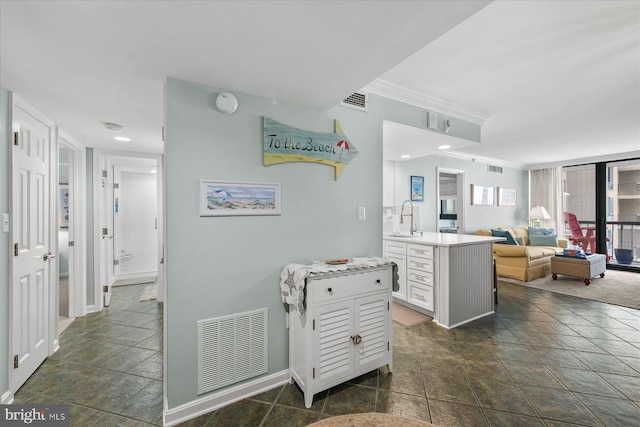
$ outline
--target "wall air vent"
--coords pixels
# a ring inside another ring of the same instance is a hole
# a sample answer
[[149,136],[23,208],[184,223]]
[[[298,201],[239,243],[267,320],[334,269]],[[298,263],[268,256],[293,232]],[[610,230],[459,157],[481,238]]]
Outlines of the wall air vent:
[[340,104],[342,106],[355,109],[361,111],[368,111],[368,93],[362,93],[356,92],[351,95],[342,101]]
[[488,165],[488,172],[501,173],[503,173],[503,168],[498,166],[496,166]]

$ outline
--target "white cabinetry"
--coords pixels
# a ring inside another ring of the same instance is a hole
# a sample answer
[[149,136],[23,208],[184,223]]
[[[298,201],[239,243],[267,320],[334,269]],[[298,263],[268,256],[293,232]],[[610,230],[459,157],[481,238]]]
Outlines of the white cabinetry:
[[408,296],[407,301],[412,304],[423,308],[430,311],[434,311],[434,247],[414,244],[407,244],[407,280]]
[[306,311],[301,315],[294,311],[290,315],[289,340],[290,371],[291,379],[296,381],[304,393],[306,408],[311,407],[314,394],[385,365],[392,371],[392,344],[390,303],[392,284],[392,269],[390,265],[362,270],[330,273],[308,277],[306,288]]
[[393,292],[393,296],[402,300],[407,300],[407,259],[406,255],[407,251],[407,244],[402,242],[386,240],[384,242],[384,257],[397,264],[398,282],[399,286],[397,291]]

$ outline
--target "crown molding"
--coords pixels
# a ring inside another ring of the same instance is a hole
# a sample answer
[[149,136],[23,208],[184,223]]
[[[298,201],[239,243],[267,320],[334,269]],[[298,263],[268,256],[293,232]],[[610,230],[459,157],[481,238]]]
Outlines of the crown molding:
[[480,125],[482,125],[489,117],[488,115],[474,111],[465,107],[454,104],[419,92],[396,84],[383,79],[378,78],[364,87],[364,91],[387,98],[443,114],[445,114]]

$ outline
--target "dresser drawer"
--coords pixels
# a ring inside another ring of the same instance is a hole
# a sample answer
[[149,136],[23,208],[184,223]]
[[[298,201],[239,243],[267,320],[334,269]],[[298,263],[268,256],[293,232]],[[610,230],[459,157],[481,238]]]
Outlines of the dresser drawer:
[[433,286],[434,282],[433,281],[433,274],[409,269],[407,276],[407,280],[413,281],[423,285]]
[[388,240],[384,240],[384,248],[385,254],[389,253],[393,253],[402,255],[406,255],[407,245],[407,243]]
[[433,254],[434,248],[431,246],[412,244],[407,244],[407,255],[422,258],[429,259],[433,259]]
[[432,286],[425,286],[409,281],[409,297],[408,302],[433,312],[433,305],[434,295]]
[[412,256],[408,258],[408,268],[413,270],[417,270],[421,272],[433,273],[433,259],[425,259]]
[[356,273],[343,274],[327,276],[321,276],[310,280],[307,284],[307,293],[311,285],[315,302],[320,302],[336,300],[346,297],[378,291],[389,290],[391,286],[391,268],[385,268],[385,269]]

